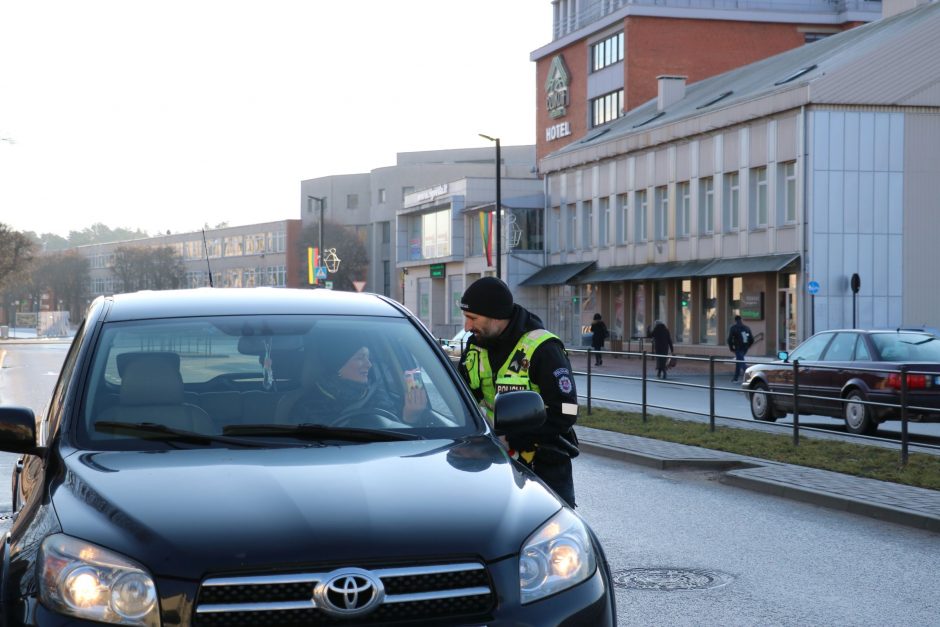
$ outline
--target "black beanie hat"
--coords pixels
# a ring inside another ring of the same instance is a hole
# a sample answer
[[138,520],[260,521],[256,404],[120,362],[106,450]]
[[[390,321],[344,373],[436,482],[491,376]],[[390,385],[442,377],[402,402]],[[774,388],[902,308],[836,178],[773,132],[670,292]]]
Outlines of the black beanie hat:
[[356,352],[367,344],[361,334],[347,329],[325,329],[315,337],[314,349],[319,369],[322,373],[327,375],[336,374]]
[[601,320],[601,318],[602,318],[600,313],[595,313],[593,317],[594,320]]
[[512,317],[513,309],[513,300],[512,293],[504,282],[495,277],[484,277],[471,284],[464,293],[461,300],[460,307],[464,311],[496,319],[508,319]]

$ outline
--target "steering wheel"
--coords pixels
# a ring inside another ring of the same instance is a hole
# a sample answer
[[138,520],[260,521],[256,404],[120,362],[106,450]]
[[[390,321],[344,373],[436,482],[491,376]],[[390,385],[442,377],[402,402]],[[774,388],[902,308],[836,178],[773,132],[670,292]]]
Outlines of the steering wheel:
[[[337,419],[330,426],[341,427],[380,428],[387,428],[393,426],[401,426],[403,422],[400,417],[390,411],[383,408],[374,407],[376,408],[359,408],[343,414]],[[383,421],[388,421],[393,424],[389,424]]]

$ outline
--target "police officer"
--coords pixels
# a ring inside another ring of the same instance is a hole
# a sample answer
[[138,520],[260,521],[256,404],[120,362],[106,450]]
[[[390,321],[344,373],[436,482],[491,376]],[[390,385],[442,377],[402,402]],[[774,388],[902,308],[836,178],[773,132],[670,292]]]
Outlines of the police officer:
[[478,400],[483,402],[488,418],[492,421],[496,393],[517,390],[533,390],[540,394],[546,405],[547,420],[539,429],[509,437],[507,444],[513,456],[528,466],[573,508],[575,504],[571,459],[578,454],[577,441],[573,426],[578,415],[577,394],[569,360],[561,339],[546,330],[539,317],[515,303],[507,284],[494,277],[484,277],[471,284],[463,294],[460,305],[465,317],[464,329],[472,333],[461,359],[459,370]]

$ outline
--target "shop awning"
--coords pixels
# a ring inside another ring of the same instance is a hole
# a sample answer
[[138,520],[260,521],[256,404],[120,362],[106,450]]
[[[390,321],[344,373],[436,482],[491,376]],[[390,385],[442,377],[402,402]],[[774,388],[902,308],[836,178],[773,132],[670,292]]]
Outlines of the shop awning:
[[577,275],[595,264],[594,260],[593,261],[583,262],[563,264],[558,264],[541,268],[531,276],[520,282],[520,286],[530,287],[531,286],[539,286],[560,285],[564,284]]
[[595,268],[588,272],[578,275],[574,283],[581,284],[623,281],[654,280],[678,278],[736,275],[752,273],[780,271],[799,257],[798,253],[724,259],[695,260],[654,264],[642,264],[601,268]]
[[719,259],[713,260],[705,269],[703,275],[712,276],[737,275],[752,273],[769,272],[778,272],[801,256],[797,253],[786,253],[782,254],[759,256]]

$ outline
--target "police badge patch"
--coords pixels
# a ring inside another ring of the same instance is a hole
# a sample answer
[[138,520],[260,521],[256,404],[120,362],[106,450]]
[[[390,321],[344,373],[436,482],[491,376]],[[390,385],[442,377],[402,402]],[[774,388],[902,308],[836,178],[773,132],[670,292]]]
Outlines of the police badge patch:
[[557,378],[559,389],[565,394],[570,394],[573,388],[572,380],[567,376],[561,376]]

